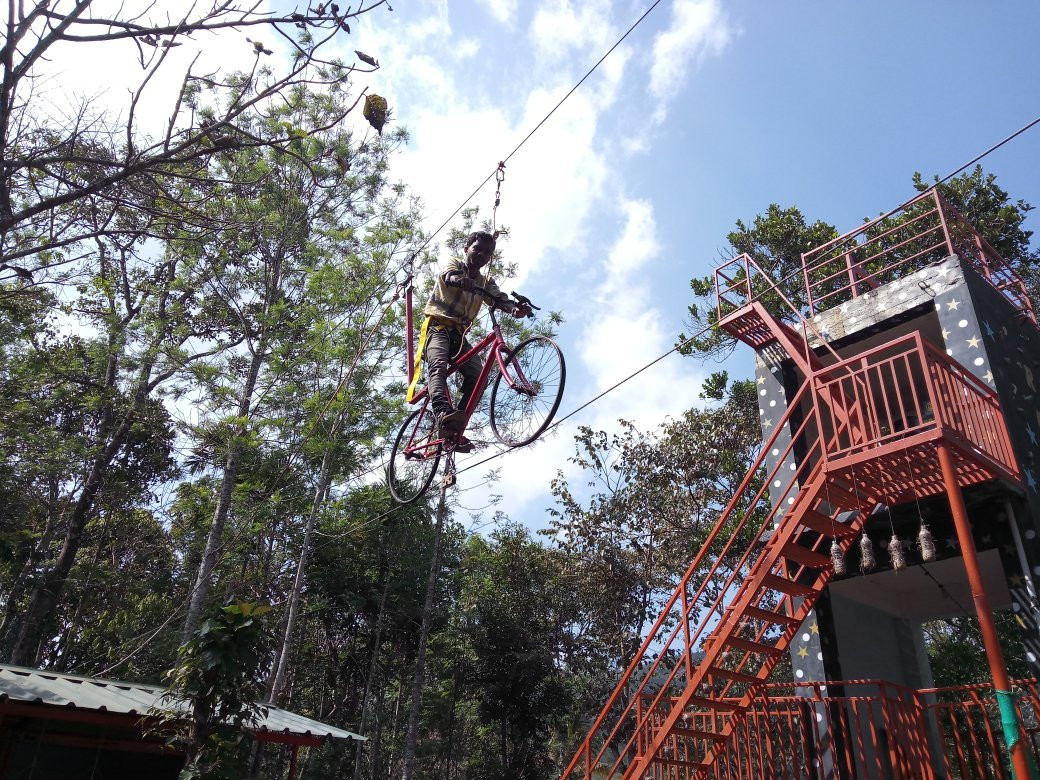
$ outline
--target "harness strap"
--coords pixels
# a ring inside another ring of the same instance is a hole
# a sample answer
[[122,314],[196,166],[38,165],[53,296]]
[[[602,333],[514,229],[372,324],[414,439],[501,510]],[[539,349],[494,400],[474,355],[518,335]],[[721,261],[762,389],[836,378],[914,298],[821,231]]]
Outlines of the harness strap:
[[415,390],[421,374],[421,366],[424,349],[427,339],[431,319],[428,315],[424,320],[421,326],[419,344],[415,356],[411,381],[408,388],[406,399],[407,403],[412,403]]

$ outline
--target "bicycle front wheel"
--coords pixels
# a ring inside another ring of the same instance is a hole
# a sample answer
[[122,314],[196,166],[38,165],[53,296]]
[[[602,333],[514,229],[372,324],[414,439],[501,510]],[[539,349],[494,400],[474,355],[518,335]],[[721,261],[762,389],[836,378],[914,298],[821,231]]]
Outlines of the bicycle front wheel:
[[490,403],[490,421],[493,432],[502,443],[512,447],[523,446],[533,441],[548,427],[558,409],[564,389],[566,370],[562,352],[552,340],[542,336],[537,336],[520,343],[505,360],[506,376],[501,371],[495,376]]
[[412,413],[407,419],[398,433],[393,446],[387,473],[388,487],[394,499],[403,504],[412,503],[426,493],[435,475],[441,454],[441,444],[435,432],[435,416],[427,406]]

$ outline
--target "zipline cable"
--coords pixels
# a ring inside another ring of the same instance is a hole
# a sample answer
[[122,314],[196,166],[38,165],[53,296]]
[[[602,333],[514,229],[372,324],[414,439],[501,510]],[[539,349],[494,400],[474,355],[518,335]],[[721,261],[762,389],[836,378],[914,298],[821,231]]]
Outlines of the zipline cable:
[[[545,432],[546,434],[630,380],[710,330],[710,324],[674,347],[584,403],[553,423]],[[1040,115],[1033,120],[989,148],[942,179],[936,184],[944,183],[970,166],[978,162],[1018,136],[1040,123]],[[366,529],[395,513],[401,507],[393,506],[386,511],[364,521],[340,534],[326,534],[316,530],[315,533],[330,540],[319,547],[325,547],[335,540]],[[512,451],[508,449],[499,451],[484,459],[459,469],[457,473],[462,473],[485,464]],[[464,202],[410,258],[414,258],[429,242],[465,205]],[[554,112],[570,94],[594,71],[607,55],[604,56],[553,109]],[[614,46],[611,51],[631,32],[661,0],[657,0]],[[387,460],[352,478],[359,479],[387,466]],[[551,115],[552,110],[526,138],[514,149],[506,159],[512,156]],[[466,201],[466,204],[498,171],[498,166]],[[130,654],[111,668],[121,665],[131,658],[145,646],[141,645]],[[910,198],[898,207],[883,216],[890,216],[914,200]],[[778,281],[776,285],[790,278],[793,274]],[[407,261],[397,270],[399,271],[407,265]],[[169,622],[167,619],[159,630]]]
[[662,1],[655,0],[644,12],[574,85],[555,105],[499,163],[463,202],[454,210],[413,254],[413,258],[419,254],[466,206],[479,193],[483,187],[496,177],[504,166],[574,93],[626,39]]
[[[662,360],[703,335],[713,328],[708,324],[699,331],[673,347],[669,350],[574,409],[564,416],[553,422],[542,435],[556,428],[569,419],[629,381],[650,368]],[[1038,117],[1020,128],[952,172],[937,183],[943,183],[984,158],[1018,136],[1040,123],[1040,115]],[[355,527],[349,532],[345,532],[341,535],[321,534],[327,538],[338,538],[343,535],[365,529],[372,524],[388,517],[395,511],[396,506],[389,510]],[[514,450],[510,448],[501,450],[476,462],[458,469],[457,473],[463,473],[483,465]],[[385,469],[389,461],[384,461],[356,476],[356,479],[362,478],[380,469]],[[890,216],[914,200],[915,195],[882,217]],[[647,15],[645,14],[626,32],[626,36]],[[776,283],[777,284],[787,279],[791,278],[792,274]],[[495,175],[494,171],[485,182],[489,180]],[[645,12],[649,13],[657,3]],[[523,142],[516,149],[522,146]]]
[[[977,163],[1012,140],[1040,123],[1040,115],[1026,124],[969,161],[936,182],[930,189],[945,183],[972,165]],[[924,193],[918,192],[899,205],[871,221],[875,223],[888,218],[910,205]],[[803,273],[803,269],[800,268],[792,271],[774,283],[776,287]],[[854,232],[862,230],[864,226],[860,226]]]

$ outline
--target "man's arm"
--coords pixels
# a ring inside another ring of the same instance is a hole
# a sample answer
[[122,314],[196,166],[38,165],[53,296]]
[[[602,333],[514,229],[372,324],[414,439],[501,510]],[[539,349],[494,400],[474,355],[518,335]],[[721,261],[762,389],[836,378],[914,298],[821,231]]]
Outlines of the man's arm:
[[460,288],[468,292],[471,292],[476,282],[468,275],[467,268],[463,265],[457,265],[453,264],[441,274],[441,279],[446,286]]
[[487,296],[484,301],[490,306],[504,311],[517,318],[533,316],[533,310],[526,303],[514,301],[503,294],[499,291],[499,296]]

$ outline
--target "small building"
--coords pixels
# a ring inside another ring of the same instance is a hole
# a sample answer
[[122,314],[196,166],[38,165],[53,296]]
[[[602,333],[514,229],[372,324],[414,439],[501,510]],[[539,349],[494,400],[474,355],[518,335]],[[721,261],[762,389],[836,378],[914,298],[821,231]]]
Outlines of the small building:
[[[165,689],[158,686],[57,673],[43,670],[0,664],[0,779],[37,780],[44,778],[108,778],[160,780],[177,778],[184,759],[157,734],[148,733],[157,720],[153,713],[158,709],[179,709],[178,703],[163,699]],[[266,704],[266,714],[250,729],[256,741],[290,746],[289,778],[293,778],[299,747],[317,747],[329,738],[362,740],[366,737]]]

